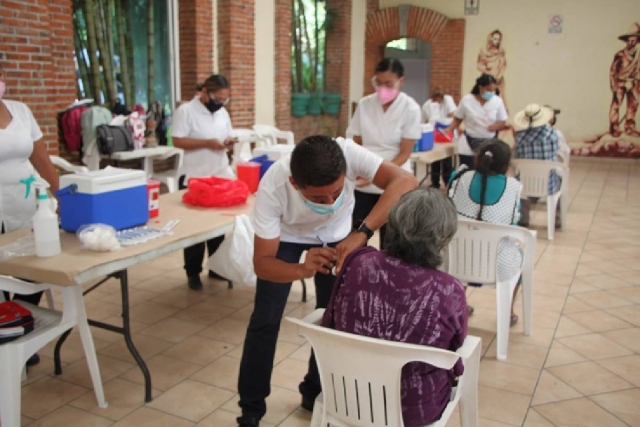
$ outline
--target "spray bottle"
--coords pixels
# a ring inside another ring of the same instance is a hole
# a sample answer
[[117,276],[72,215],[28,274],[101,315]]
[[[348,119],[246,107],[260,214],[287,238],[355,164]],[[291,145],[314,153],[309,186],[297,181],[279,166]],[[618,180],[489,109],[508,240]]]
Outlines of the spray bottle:
[[33,217],[33,227],[35,240],[36,254],[39,257],[48,257],[57,255],[61,253],[60,235],[58,221],[58,217],[55,211],[53,202],[49,197],[48,191],[49,185],[46,181],[39,179],[34,184],[36,190],[38,205],[36,213]]

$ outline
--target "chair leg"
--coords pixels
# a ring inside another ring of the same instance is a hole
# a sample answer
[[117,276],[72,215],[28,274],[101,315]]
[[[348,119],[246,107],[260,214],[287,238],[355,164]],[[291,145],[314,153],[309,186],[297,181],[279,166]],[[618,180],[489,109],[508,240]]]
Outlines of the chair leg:
[[55,303],[52,290],[50,289],[48,289],[44,291],[45,296],[47,300],[47,305],[49,309],[54,310],[55,310]]
[[168,177],[170,178],[167,178],[166,183],[169,193],[173,193],[177,191],[177,179],[172,177]]
[[307,292],[306,283],[304,279],[301,280],[302,286],[302,302],[305,303],[307,302]]
[[101,408],[107,408],[108,405],[105,399],[101,376],[94,344],[88,323],[83,299],[82,290],[79,286],[73,287],[74,297],[74,301],[76,306],[78,323],[77,324],[84,350],[98,405]]
[[310,427],[322,427],[323,406],[323,400],[322,393],[316,400],[314,406]]
[[6,346],[0,346],[0,378],[3,378],[0,382],[0,424],[5,427],[20,427],[21,423],[21,376],[23,363],[18,355],[17,349]]
[[480,364],[482,344],[479,342],[472,355],[465,362],[465,372],[463,376],[464,385],[460,392],[459,410],[460,416],[461,427],[477,427],[479,422],[478,407],[478,379]]
[[547,217],[548,239],[550,241],[552,241],[554,237],[555,227],[555,218],[558,200],[558,196],[549,196],[547,200]]
[[513,289],[508,282],[497,283],[496,289],[497,309],[497,360],[506,360],[507,356],[510,324],[511,305],[512,293]]
[[[566,227],[566,220],[569,201],[569,197],[566,189],[561,196],[560,199],[560,210],[561,230],[564,230]],[[568,177],[565,185],[568,187]]]

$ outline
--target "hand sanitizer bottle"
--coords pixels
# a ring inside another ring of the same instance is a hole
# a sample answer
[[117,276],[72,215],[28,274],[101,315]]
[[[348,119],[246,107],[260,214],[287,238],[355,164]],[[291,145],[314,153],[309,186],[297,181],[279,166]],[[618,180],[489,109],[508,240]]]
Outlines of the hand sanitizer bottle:
[[38,205],[36,213],[33,217],[33,227],[35,240],[36,254],[39,257],[49,257],[57,255],[61,253],[60,233],[58,222],[58,217],[49,198],[48,193],[49,184],[45,181],[39,179],[34,185],[36,190]]

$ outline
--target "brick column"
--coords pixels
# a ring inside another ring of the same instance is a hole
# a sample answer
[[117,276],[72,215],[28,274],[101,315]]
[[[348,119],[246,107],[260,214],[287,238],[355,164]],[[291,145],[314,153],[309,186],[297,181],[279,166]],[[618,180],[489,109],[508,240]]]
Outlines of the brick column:
[[276,4],[275,18],[276,22],[275,29],[275,100],[276,104],[275,109],[275,117],[276,125],[279,129],[286,130],[291,130],[292,126],[291,119],[291,80],[292,76],[291,57],[292,41],[291,28],[292,12],[290,0],[275,0]]
[[254,21],[255,17],[254,0],[218,0],[218,25],[219,67],[220,73],[229,79],[231,85],[232,99],[228,107],[234,127],[249,128],[254,124],[255,116],[255,28]]
[[431,63],[433,64],[431,73],[430,84],[431,89],[437,86],[442,87],[445,91],[454,97],[457,104],[461,97],[461,92],[466,94],[472,88],[461,88],[464,48],[465,26],[466,23],[464,19],[456,19],[454,20],[449,20],[444,28],[438,35],[431,44],[432,49],[432,53]]
[[54,2],[39,0],[23,0],[19,1],[3,1],[0,10],[0,60],[7,74],[6,80],[7,90],[5,98],[25,102],[31,109],[44,134],[43,140],[52,154],[59,154],[58,130],[56,117],[59,110],[75,100],[76,94],[75,69],[73,57],[73,36],[71,0],[61,0]]
[[333,92],[341,94],[341,104],[338,125],[338,135],[344,135],[350,114],[349,97],[349,85],[350,65],[351,31],[352,0],[326,0],[327,9],[333,12],[334,19],[331,30],[327,34],[326,42],[327,56],[325,88],[325,92]]
[[190,100],[195,92],[196,84],[201,83],[213,73],[214,66],[213,47],[214,40],[213,27],[213,13],[212,0],[182,0],[178,2],[179,6],[178,14],[179,24],[180,67],[181,81],[181,94],[182,100]]

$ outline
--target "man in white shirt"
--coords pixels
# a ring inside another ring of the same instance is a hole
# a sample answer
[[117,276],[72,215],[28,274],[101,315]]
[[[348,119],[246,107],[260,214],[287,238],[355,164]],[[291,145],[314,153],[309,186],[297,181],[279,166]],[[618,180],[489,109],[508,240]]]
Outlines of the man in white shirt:
[[[389,210],[403,194],[417,187],[417,181],[412,174],[357,145],[352,140],[339,138],[335,140],[325,136],[310,136],[299,143],[291,155],[276,162],[262,179],[256,198],[252,219],[255,231],[254,252],[254,268],[258,278],[253,312],[245,339],[238,386],[242,416],[237,419],[239,426],[256,427],[266,412],[265,398],[270,394],[270,382],[280,323],[292,282],[308,277],[315,277],[317,308],[325,308],[328,304],[336,277],[331,272],[333,264],[339,272],[347,255],[367,243],[372,234],[386,222]],[[377,204],[363,222],[352,227],[351,217],[355,202],[354,191],[357,178],[369,180],[385,190]],[[303,396],[303,407],[311,410],[316,397],[321,391],[316,365],[312,355],[309,364],[309,372],[299,388]],[[308,251],[302,264],[300,260],[303,251]]]
[[[449,124],[451,119],[454,117],[454,113],[457,108],[452,96],[445,94],[441,87],[436,87],[432,92],[430,99],[426,101],[422,108],[424,122],[433,124],[434,126],[438,123]],[[431,177],[432,187],[436,188],[440,188],[440,183],[441,171],[445,185],[448,183],[453,169],[452,158],[451,157],[431,165]]]

